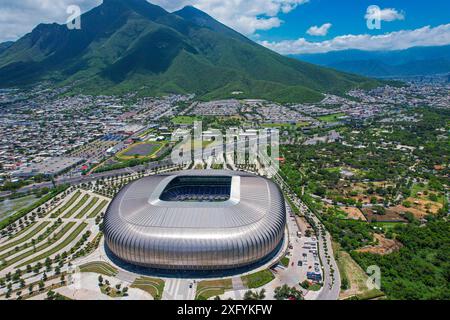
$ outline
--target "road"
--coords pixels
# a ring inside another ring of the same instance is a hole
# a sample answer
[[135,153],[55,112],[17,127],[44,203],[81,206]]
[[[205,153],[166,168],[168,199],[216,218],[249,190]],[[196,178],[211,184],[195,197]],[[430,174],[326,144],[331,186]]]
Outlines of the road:
[[[148,163],[143,165],[137,165],[139,166],[125,168],[82,176],[60,178],[55,180],[55,185],[69,184],[74,185],[94,181],[102,178],[106,178],[129,173],[130,171],[152,170],[161,167],[173,165],[172,158],[169,156],[162,160]],[[241,140],[235,145],[236,143],[224,144],[223,147],[227,154],[234,152],[236,146],[237,151],[241,147],[245,147],[245,143],[250,143],[256,140],[267,138],[267,136],[261,136],[248,140],[248,142]],[[17,190],[18,193],[25,193],[43,188],[49,188],[53,187],[53,182],[44,182],[36,184],[25,186]],[[218,148],[218,145],[200,150],[194,150],[193,155],[193,159],[199,159],[206,155],[211,154],[212,150]],[[12,194],[9,190],[4,192],[0,192],[0,197],[6,197]]]
[[[317,298],[317,300],[337,300],[339,297],[341,282],[339,271],[334,257],[332,245],[331,237],[319,219],[313,213],[291,190],[289,186],[274,168],[268,167],[268,174],[274,178],[279,185],[283,187],[286,194],[294,204],[296,206],[300,209],[301,213],[313,220],[317,228],[317,237],[319,244],[319,254],[323,269],[324,280],[322,289]],[[263,161],[267,161],[267,159],[262,159]]]
[[[317,235],[319,250],[319,256],[321,260],[323,269],[324,281],[322,290],[318,293],[317,300],[337,300],[339,296],[341,281],[339,271],[333,253],[331,238],[330,234],[326,231],[321,222],[301,200],[293,193],[288,185],[273,167],[266,167],[267,174],[273,177],[284,190],[290,199],[301,211],[305,216],[312,220],[317,227]],[[57,180],[55,184],[66,184],[64,183],[75,184],[86,183],[100,179],[128,173],[131,171],[151,170],[157,168],[174,164],[169,157],[161,161],[154,162],[130,168],[125,168],[81,177],[65,178]],[[185,298],[192,295],[191,290],[186,289],[189,285],[186,283],[173,283],[175,290],[171,294],[177,293]],[[40,188],[53,186],[51,182],[44,182],[44,183],[23,187],[18,192],[26,192]],[[225,145],[227,152],[226,158],[229,154],[233,146],[229,145]],[[194,155],[200,158],[202,153],[207,151],[201,150]],[[268,159],[264,159],[262,155],[259,155],[261,161],[268,163]],[[295,255],[293,258],[299,259]]]
[[[133,171],[150,170],[161,167],[173,164],[170,158],[155,162],[151,162],[145,165],[140,165],[133,167],[129,168],[125,168],[104,172],[92,174],[84,176],[80,176],[68,178],[63,178],[55,180],[55,185],[69,184],[74,185],[84,183],[86,183],[100,179],[129,173],[131,169]],[[48,188],[53,188],[53,182],[44,182],[42,183],[36,184],[22,187],[15,192],[21,193],[25,193],[39,189],[47,187]],[[1,192],[0,197],[10,196],[11,192]]]

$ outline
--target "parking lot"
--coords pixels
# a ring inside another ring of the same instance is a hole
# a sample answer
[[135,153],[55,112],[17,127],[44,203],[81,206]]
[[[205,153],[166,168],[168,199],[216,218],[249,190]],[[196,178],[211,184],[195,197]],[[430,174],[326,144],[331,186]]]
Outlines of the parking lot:
[[[289,251],[287,256],[290,260],[290,264],[286,269],[296,276],[300,283],[307,279],[307,272],[313,273],[316,278],[319,282],[322,280],[322,270],[318,254],[317,243],[317,239],[313,236],[307,237],[300,231],[299,233],[299,228],[297,223],[302,224],[299,218],[289,216],[288,221],[288,226],[290,237]],[[300,230],[304,229],[300,227]],[[296,273],[293,269],[296,269]]]

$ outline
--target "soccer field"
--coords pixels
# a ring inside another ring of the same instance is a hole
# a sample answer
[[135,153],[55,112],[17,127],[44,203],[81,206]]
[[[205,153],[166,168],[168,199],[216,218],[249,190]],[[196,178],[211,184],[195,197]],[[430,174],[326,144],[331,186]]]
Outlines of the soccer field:
[[153,156],[161,149],[164,144],[155,142],[141,142],[143,143],[138,143],[131,146],[120,153],[117,156],[119,159],[126,160],[132,159],[136,157],[139,158],[149,158]]

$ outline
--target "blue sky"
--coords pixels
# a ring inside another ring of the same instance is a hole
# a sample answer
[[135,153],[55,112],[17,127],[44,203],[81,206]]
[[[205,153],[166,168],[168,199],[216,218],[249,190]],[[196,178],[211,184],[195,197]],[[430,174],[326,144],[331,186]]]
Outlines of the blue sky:
[[[427,25],[436,26],[450,23],[450,0],[330,0],[311,0],[287,14],[280,14],[279,17],[284,21],[280,27],[264,31],[256,31],[260,39],[271,41],[277,41],[295,39],[302,37],[310,41],[320,41],[329,39],[346,34],[361,34],[366,33],[374,35],[381,34],[407,29],[417,29]],[[400,12],[404,12],[404,20],[399,20],[388,22],[382,22],[382,28],[379,30],[369,30],[366,25],[366,21],[364,18],[367,8],[371,5],[378,5],[381,9],[386,8],[393,8]],[[306,33],[307,29],[314,25],[322,25],[325,23],[331,23],[332,25],[327,35],[322,37],[311,36]]]
[[[401,50],[416,46],[434,46],[450,44],[450,0],[150,0],[150,2],[161,6],[170,12],[179,9],[186,5],[192,5],[206,12],[218,20],[267,47],[283,54],[317,53],[350,49],[356,49],[373,51],[378,50]],[[0,41],[16,40],[33,29],[37,24],[54,22],[65,23],[68,17],[67,8],[71,5],[77,5],[84,12],[100,4],[103,0],[0,0]],[[367,11],[370,5],[378,6],[382,28],[370,30],[366,23],[366,16],[373,16],[373,11]]]

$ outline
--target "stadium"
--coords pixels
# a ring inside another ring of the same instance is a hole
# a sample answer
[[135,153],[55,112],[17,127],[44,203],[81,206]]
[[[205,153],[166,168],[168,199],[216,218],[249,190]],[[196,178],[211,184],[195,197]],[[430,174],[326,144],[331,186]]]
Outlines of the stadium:
[[196,170],[163,174],[146,177],[131,183],[123,188],[113,200],[107,210],[104,221],[105,244],[114,256],[130,264],[154,269],[203,271],[204,270],[226,270],[254,265],[273,256],[279,251],[285,234],[286,214],[283,195],[276,184],[262,177],[240,172],[215,170],[200,171]]

